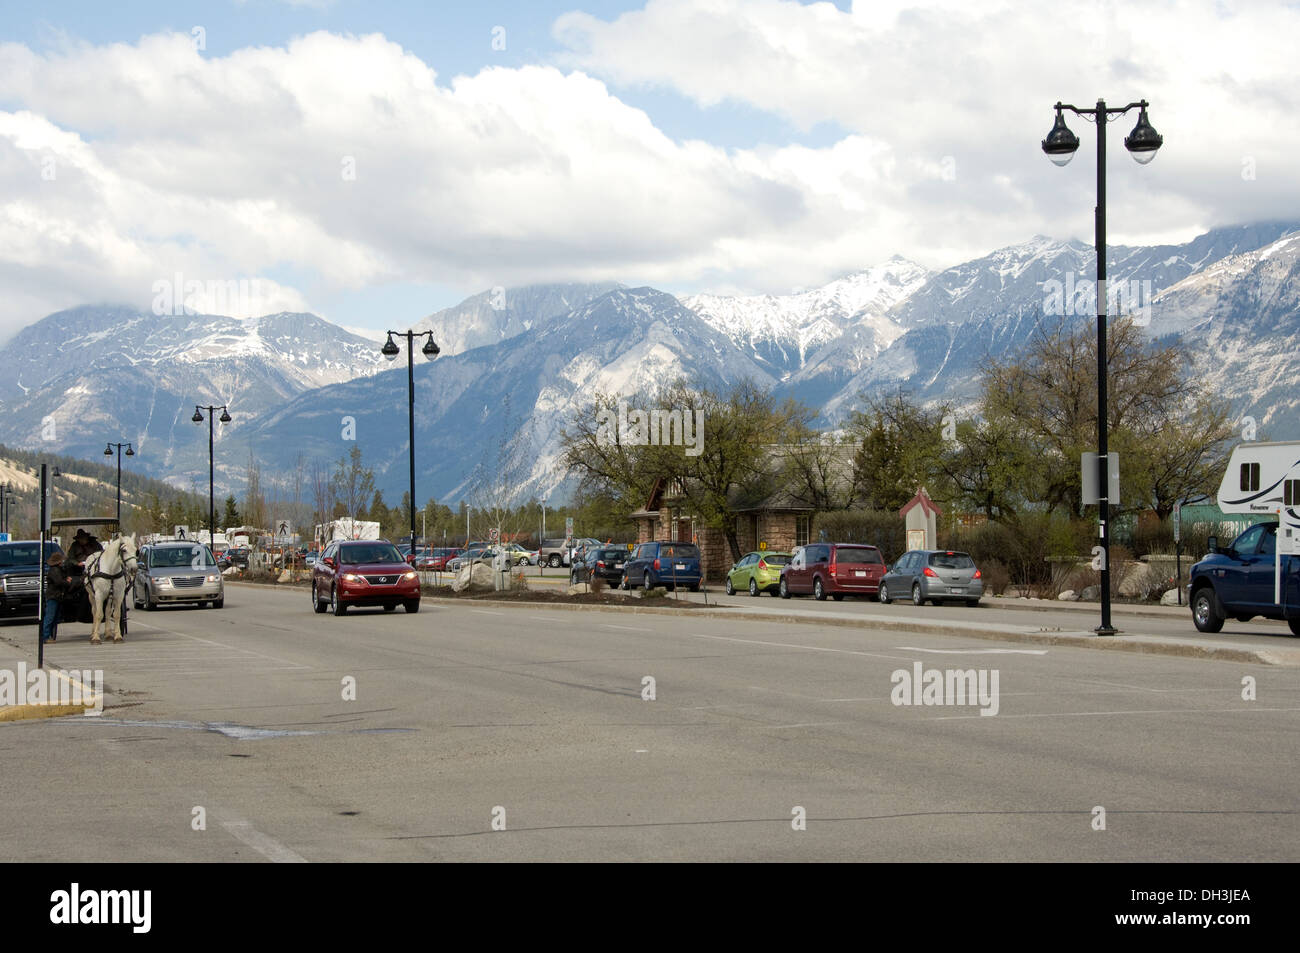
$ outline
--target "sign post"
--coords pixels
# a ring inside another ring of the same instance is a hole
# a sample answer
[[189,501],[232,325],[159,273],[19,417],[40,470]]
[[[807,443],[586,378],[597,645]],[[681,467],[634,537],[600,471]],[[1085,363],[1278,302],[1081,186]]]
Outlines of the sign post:
[[1182,606],[1181,565],[1181,501],[1175,503],[1173,514],[1173,531],[1176,554],[1176,581],[1177,605]]

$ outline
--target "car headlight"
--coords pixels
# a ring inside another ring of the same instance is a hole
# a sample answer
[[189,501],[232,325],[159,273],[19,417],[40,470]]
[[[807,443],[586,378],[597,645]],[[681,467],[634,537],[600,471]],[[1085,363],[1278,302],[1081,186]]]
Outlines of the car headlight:
[[341,577],[343,581],[352,582],[357,582],[360,578],[357,574],[351,573],[344,573]]
[[170,587],[171,583],[169,577],[155,577],[150,579],[155,585],[161,588],[165,588]]
[[407,581],[412,581],[417,579],[418,577],[417,573],[412,571],[404,574],[402,578]]
[[217,574],[208,574],[206,577],[206,582],[211,583],[217,582],[220,580],[220,576]]

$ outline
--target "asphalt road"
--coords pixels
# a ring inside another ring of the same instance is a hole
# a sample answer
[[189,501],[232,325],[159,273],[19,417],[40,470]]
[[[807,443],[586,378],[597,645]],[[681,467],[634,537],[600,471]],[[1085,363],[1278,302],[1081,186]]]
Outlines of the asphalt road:
[[[1294,766],[1300,758],[1300,682],[1288,668],[826,626],[550,608],[425,605],[417,615],[363,609],[340,618],[312,614],[305,594],[231,586],[225,609],[134,612],[126,644],[91,647],[84,626],[63,626],[49,657],[62,667],[101,667],[113,698],[105,715],[0,724],[0,860],[176,860],[240,861],[429,860],[1295,861],[1300,858],[1300,812],[1294,796]],[[975,705],[895,705],[893,675],[917,664],[926,669],[973,669],[998,674],[997,715],[983,716]],[[1257,701],[1242,700],[1244,676],[1255,678]],[[356,700],[343,699],[345,679],[355,679]],[[0,634],[30,642],[27,627]],[[646,676],[654,679],[654,700],[643,699]]]

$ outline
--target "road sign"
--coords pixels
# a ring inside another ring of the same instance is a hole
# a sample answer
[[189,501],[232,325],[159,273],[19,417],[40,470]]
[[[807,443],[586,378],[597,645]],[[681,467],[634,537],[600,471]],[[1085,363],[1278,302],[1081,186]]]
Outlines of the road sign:
[[499,528],[490,528],[488,534],[488,542],[494,545],[500,542],[500,532]]
[[759,542],[759,551],[766,551],[767,547],[766,541]]
[[290,521],[281,519],[273,520],[275,531],[274,535],[278,538],[285,539],[293,535],[292,526]]
[[174,525],[174,536],[179,540],[189,540],[189,531],[187,525]]
[[[1085,451],[1082,455],[1081,470],[1082,488],[1082,503],[1087,504],[1099,504],[1099,491],[1098,454]],[[1119,459],[1119,452],[1109,451],[1107,455],[1108,490],[1108,503],[1113,506],[1120,504]]]
[[0,534],[0,542],[10,542],[10,534],[6,532]]
[[570,538],[573,536],[574,520],[572,517],[567,517],[565,523],[566,531],[565,529],[566,537]]
[[1175,503],[1173,514],[1173,536],[1175,543],[1180,542],[1181,510],[1181,503]]

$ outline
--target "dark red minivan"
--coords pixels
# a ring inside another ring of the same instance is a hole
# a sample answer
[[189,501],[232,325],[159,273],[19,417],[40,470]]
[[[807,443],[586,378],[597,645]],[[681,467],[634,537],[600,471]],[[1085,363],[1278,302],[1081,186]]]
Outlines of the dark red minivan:
[[343,540],[330,543],[313,566],[311,594],[313,608],[318,614],[330,610],[336,615],[343,615],[351,606],[382,606],[385,611],[393,611],[400,603],[408,613],[418,612],[420,601],[420,585],[417,573],[404,560],[396,546],[386,540]]
[[812,594],[817,600],[824,600],[828,594],[838,602],[848,595],[875,597],[886,568],[880,552],[875,546],[864,544],[834,543],[819,543],[796,547],[790,561],[782,570],[779,585],[779,593],[784,599],[796,595]]

